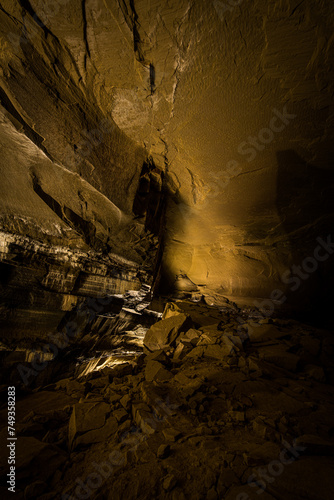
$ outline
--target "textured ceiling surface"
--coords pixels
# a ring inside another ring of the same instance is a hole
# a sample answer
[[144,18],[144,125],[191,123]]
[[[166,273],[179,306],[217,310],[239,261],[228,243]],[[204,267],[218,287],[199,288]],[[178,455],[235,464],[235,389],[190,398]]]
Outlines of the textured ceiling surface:
[[[158,170],[164,171],[164,188],[168,194],[164,243],[162,286],[168,288],[177,275],[186,275],[196,284],[226,295],[270,296],[272,289],[286,287],[280,278],[288,267],[313,255],[317,237],[327,238],[333,224],[333,91],[334,13],[330,0],[263,0],[231,2],[220,1],[88,0],[1,0],[0,14],[1,104],[18,133],[23,133],[52,161],[52,175],[64,170],[80,177],[75,182],[89,183],[96,196],[106,197],[97,210],[107,211],[106,204],[112,202],[109,215],[96,214],[88,201],[88,220],[104,219],[104,225],[117,227],[113,218],[119,209],[125,218],[130,216],[145,158],[150,154]],[[47,184],[61,204],[78,195],[79,189],[61,175],[62,185],[40,168],[35,173],[39,183]],[[32,211],[31,205],[13,201],[14,185],[3,198],[4,212],[18,216]],[[303,281],[309,292],[331,268],[329,259]],[[2,164],[3,177],[15,175],[9,161]],[[34,177],[25,181],[28,190],[33,188]]]

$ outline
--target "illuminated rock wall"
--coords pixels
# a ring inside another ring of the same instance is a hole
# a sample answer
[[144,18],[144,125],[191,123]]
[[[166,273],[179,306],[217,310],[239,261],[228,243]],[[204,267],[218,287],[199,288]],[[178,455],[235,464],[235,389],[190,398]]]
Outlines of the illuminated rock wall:
[[[163,2],[98,0],[20,1],[2,1],[1,21],[1,102],[15,126],[49,157],[55,172],[55,162],[76,175],[76,183],[86,181],[117,208],[108,210],[110,219],[118,208],[130,217],[144,162],[149,154],[165,175],[157,181],[153,172],[145,178],[168,194],[161,287],[167,291],[178,274],[187,275],[191,281],[214,293],[236,296],[268,297],[276,287],[288,294],[291,305],[304,302],[333,271],[330,257],[304,278],[297,294],[293,291],[287,275],[281,277],[291,265],[302,265],[305,258],[313,256],[318,237],[328,238],[333,223],[333,103],[333,9],[329,0],[315,2],[277,1],[234,2],[234,7],[222,1],[179,1]],[[57,198],[51,191],[64,188],[46,173],[38,173],[34,187],[49,184],[49,194],[63,206],[68,197],[74,200],[74,183],[70,182],[68,193]],[[79,189],[78,198],[89,222],[105,217],[107,200],[96,208]],[[116,253],[133,253],[131,244],[124,242]],[[13,209],[17,218],[30,211],[24,205],[19,209]],[[112,222],[107,221],[108,237],[102,237],[102,246],[108,239]],[[4,196],[4,207],[17,206]],[[44,198],[44,210],[39,211],[39,217],[48,217]],[[148,255],[145,246],[141,255]]]

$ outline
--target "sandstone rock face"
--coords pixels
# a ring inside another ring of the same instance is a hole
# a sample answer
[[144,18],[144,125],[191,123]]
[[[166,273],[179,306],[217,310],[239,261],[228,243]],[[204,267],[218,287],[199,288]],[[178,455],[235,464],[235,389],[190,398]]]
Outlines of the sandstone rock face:
[[[293,307],[314,292],[324,276],[334,276],[330,259],[318,263],[318,271],[307,272],[297,293],[283,274],[292,264],[300,265],[306,257],[313,257],[317,237],[327,238],[333,221],[333,173],[330,160],[333,155],[333,105],[332,101],[333,59],[333,13],[330,0],[311,2],[257,0],[247,7],[241,3],[234,6],[215,0],[207,2],[174,1],[168,2],[93,0],[85,2],[61,0],[50,4],[40,0],[2,1],[0,47],[2,176],[2,229],[54,241],[61,239],[69,246],[102,248],[143,264],[152,245],[142,226],[132,219],[133,208],[155,232],[160,228],[163,193],[168,194],[166,239],[160,285],[167,289],[174,284],[195,290],[198,285],[233,296],[268,297],[276,287],[290,294]],[[316,264],[306,263],[306,269],[315,269]]]

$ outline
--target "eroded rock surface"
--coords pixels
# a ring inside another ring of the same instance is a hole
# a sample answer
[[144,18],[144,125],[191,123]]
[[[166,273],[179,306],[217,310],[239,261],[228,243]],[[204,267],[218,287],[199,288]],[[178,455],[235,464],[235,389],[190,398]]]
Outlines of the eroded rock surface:
[[[262,0],[234,5],[218,1],[117,1],[111,0],[67,1],[18,0],[2,2],[0,50],[2,123],[1,127],[3,228],[19,234],[40,235],[43,241],[66,236],[66,245],[104,247],[137,262],[151,261],[146,235],[131,216],[146,216],[146,226],[159,230],[164,194],[168,197],[161,286],[168,290],[181,275],[184,287],[205,285],[208,289],[232,296],[268,297],[277,286],[290,294],[294,308],[317,310],[331,293],[332,261],[318,262],[318,271],[307,274],[297,292],[291,289],[289,280],[281,276],[291,266],[313,256],[317,237],[327,238],[333,223],[333,173],[330,161],[333,155],[333,10],[330,0],[310,2]],[[313,292],[322,287],[321,298]]]

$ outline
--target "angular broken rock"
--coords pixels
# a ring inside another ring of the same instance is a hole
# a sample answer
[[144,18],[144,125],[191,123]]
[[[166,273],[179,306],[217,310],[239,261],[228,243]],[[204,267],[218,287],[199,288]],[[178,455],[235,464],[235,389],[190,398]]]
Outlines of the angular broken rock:
[[56,390],[60,390],[65,389],[68,395],[69,394],[70,395],[74,393],[80,393],[84,394],[85,390],[85,385],[74,380],[73,379],[67,378],[68,379],[63,379],[57,382],[56,386]]
[[168,302],[165,307],[162,318],[163,320],[177,315],[183,313],[183,311],[177,304],[172,302]]
[[200,346],[196,346],[196,347],[191,350],[191,351],[187,353],[186,358],[190,358],[197,359],[203,356],[204,351],[204,347]]
[[129,410],[131,407],[131,396],[129,394],[125,394],[120,400],[121,405],[122,405],[125,410]]
[[186,351],[186,349],[185,345],[180,342],[176,348],[173,354],[173,361],[177,362],[178,360],[182,359]]
[[146,333],[144,340],[144,345],[149,351],[153,351],[166,348],[171,345],[173,346],[178,337],[192,327],[192,319],[187,315],[182,313],[160,321],[151,326],[151,327]]
[[154,418],[148,405],[144,403],[132,403],[132,411],[133,419],[136,423],[141,429],[144,434],[152,434],[156,431],[157,427],[157,420]]
[[148,382],[156,380],[163,381],[169,380],[174,376],[167,370],[166,370],[162,364],[156,361],[153,361],[149,360],[146,366],[145,371],[145,378]]
[[199,346],[206,345],[210,345],[218,343],[218,337],[210,335],[209,333],[202,333],[200,337],[197,344]]
[[229,346],[221,346],[216,344],[214,345],[209,345],[205,347],[204,354],[205,357],[213,358],[218,360],[222,360],[228,356],[232,355],[233,353],[233,349]]
[[169,365],[170,361],[164,350],[160,349],[162,350],[155,351],[151,353],[148,354],[145,358],[146,362],[151,361],[157,361],[161,363]]
[[105,424],[100,428],[92,430],[76,437],[72,447],[73,448],[80,445],[86,445],[90,444],[103,442],[107,440],[111,436],[115,434],[118,428],[117,419],[113,416],[108,418]]
[[180,340],[184,345],[195,346],[197,345],[200,337],[200,333],[196,330],[192,328],[191,328],[184,334]]
[[259,349],[259,357],[264,360],[286,370],[293,372],[297,371],[300,363],[300,357],[294,354],[287,352],[287,348],[283,345],[279,345],[277,346],[272,346],[266,347]]
[[321,366],[311,365],[307,365],[305,369],[306,374],[308,378],[310,378],[319,382],[325,382],[326,380],[326,376],[324,371],[322,367]]
[[69,444],[72,445],[76,437],[79,435],[95,429],[101,428],[105,422],[107,413],[110,411],[110,406],[104,402],[86,403],[78,403],[73,406],[73,410],[69,424]]
[[157,451],[157,457],[162,459],[168,457],[168,456],[170,452],[170,445],[166,444],[161,444],[163,445],[160,445]]
[[163,434],[166,440],[169,441],[174,442],[178,440],[182,435],[182,433],[178,430],[174,428],[167,428],[163,430]]
[[166,491],[170,491],[171,490],[176,486],[177,482],[177,481],[174,475],[170,474],[168,474],[165,478],[163,482],[163,487]]
[[238,351],[243,349],[243,346],[242,341],[239,336],[233,335],[224,335],[222,339],[224,344],[232,350]]
[[113,415],[116,419],[118,423],[122,423],[126,420],[127,420],[129,416],[126,410],[122,408],[121,408],[114,411],[113,410]]

